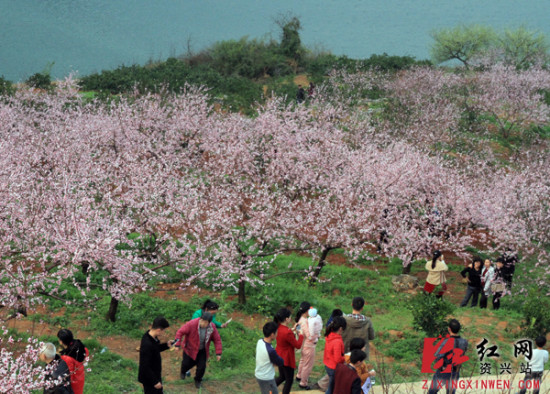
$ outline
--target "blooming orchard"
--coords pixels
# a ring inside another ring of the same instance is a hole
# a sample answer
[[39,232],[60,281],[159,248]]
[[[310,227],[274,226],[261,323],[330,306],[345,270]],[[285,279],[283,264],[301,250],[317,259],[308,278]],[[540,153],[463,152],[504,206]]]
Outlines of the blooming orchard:
[[[335,72],[325,85],[320,85],[309,105],[287,106],[277,97],[267,102],[254,118],[214,112],[203,89],[189,87],[178,95],[166,93],[129,96],[107,103],[82,101],[71,78],[58,84],[54,93],[20,89],[14,97],[2,98],[0,108],[0,305],[23,314],[52,297],[64,299],[63,283],[71,283],[86,296],[90,293],[91,275],[102,274],[102,287],[112,298],[109,318],[114,321],[119,300],[127,303],[133,293],[147,289],[155,276],[164,276],[164,267],[172,267],[182,273],[182,284],[234,289],[244,303],[246,286],[266,283],[270,262],[279,254],[299,249],[311,253],[316,260],[305,274],[317,281],[330,251],[341,247],[354,256],[366,252],[401,258],[404,268],[438,248],[462,255],[475,239],[498,251],[508,247],[539,258],[540,267],[549,267],[544,245],[548,245],[550,180],[548,152],[540,146],[529,153],[511,158],[509,167],[494,167],[494,157],[486,149],[476,156],[456,155],[451,159],[437,152],[440,143],[452,144],[464,124],[465,115],[474,113],[480,123],[492,121],[504,137],[548,122],[549,106],[543,102],[541,90],[550,88],[550,74],[543,70],[517,71],[496,67],[474,74],[454,74],[428,68],[405,71],[392,77],[371,71],[352,74]],[[368,91],[379,88],[387,97],[379,101],[380,111],[369,108]],[[79,271],[85,274],[85,280],[77,280]]]

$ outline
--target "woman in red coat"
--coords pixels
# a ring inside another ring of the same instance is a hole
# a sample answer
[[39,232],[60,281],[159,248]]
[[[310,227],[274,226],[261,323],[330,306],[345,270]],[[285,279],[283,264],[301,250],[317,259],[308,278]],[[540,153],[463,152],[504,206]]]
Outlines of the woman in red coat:
[[60,354],[62,359],[64,360],[68,367],[70,372],[70,377],[71,387],[75,394],[82,394],[85,382],[85,368],[84,363],[89,354],[88,351],[79,339],[74,339],[73,333],[67,329],[62,329],[56,334],[63,349]]
[[295,350],[301,347],[304,339],[302,335],[298,335],[298,339],[296,339],[296,329],[297,323],[290,328],[292,324],[290,311],[285,308],[281,308],[274,317],[274,321],[279,325],[278,328],[276,340],[276,352],[284,361],[284,365],[279,367],[279,377],[276,378],[276,385],[278,386],[283,382],[285,382],[282,393],[286,394],[290,393],[293,382],[296,365],[295,356]]
[[323,360],[327,374],[329,377],[329,386],[325,394],[332,394],[332,389],[334,386],[334,378],[336,366],[340,363],[345,363],[344,350],[344,343],[342,337],[342,332],[346,329],[347,323],[344,317],[335,317],[326,330],[325,336],[326,338]]

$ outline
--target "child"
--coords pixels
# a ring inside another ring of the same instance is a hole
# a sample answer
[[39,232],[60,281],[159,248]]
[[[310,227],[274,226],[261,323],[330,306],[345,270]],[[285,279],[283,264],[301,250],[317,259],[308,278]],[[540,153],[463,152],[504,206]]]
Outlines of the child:
[[277,323],[272,321],[267,323],[263,326],[264,338],[259,340],[258,339],[256,351],[256,363],[255,376],[258,382],[262,394],[277,394],[278,392],[277,386],[275,380],[275,372],[274,365],[280,366],[284,366],[284,361],[277,353],[271,344],[276,338],[278,327]]
[[[354,364],[350,360],[351,353],[354,350],[359,350],[363,351],[366,344],[365,340],[361,338],[353,338],[350,343],[350,352],[345,354],[345,363],[350,364]],[[375,376],[374,370],[369,371],[369,369],[363,360],[356,368],[357,374],[361,380],[361,386],[363,386],[367,378]]]
[[317,338],[313,341],[316,343],[320,336],[323,325],[322,318],[318,313],[317,308],[311,307],[308,312],[308,323],[310,336],[313,338]]
[[[543,335],[536,338],[535,343],[537,347],[534,351],[531,359],[529,365],[531,369],[531,373],[526,373],[524,380],[525,384],[529,380],[538,381],[538,386],[534,383],[533,387],[540,387],[541,382],[544,369],[544,365],[549,359],[549,355],[548,351],[543,349],[546,343],[546,339]],[[526,387],[520,391],[520,394],[525,394],[527,390]],[[533,390],[533,394],[539,394],[539,388]]]

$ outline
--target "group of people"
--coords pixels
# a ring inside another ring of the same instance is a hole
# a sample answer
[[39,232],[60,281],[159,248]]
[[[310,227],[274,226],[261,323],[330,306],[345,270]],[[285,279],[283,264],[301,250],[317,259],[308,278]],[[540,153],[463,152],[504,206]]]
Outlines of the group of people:
[[42,345],[39,351],[39,359],[51,367],[47,369],[47,373],[45,378],[46,386],[44,389],[44,394],[83,394],[85,379],[85,361],[89,354],[88,350],[80,340],[74,338],[73,333],[67,329],[60,329],[57,336],[62,349],[59,355],[55,344],[49,342]]
[[156,318],[148,331],[144,333],[140,346],[138,380],[143,386],[145,394],[163,394],[161,352],[177,346],[183,349],[183,355],[180,372],[180,378],[185,379],[190,376],[189,372],[191,368],[196,367],[194,382],[196,388],[200,389],[202,385],[202,380],[205,374],[207,361],[209,357],[210,344],[214,342],[217,362],[221,360],[222,350],[222,343],[218,329],[225,328],[229,322],[223,324],[217,321],[215,317],[219,309],[217,303],[207,300],[200,309],[193,314],[191,320],[182,325],[178,330],[174,339],[164,343],[160,342],[159,337],[169,326],[168,320],[161,316]]
[[[363,297],[356,297],[352,300],[351,313],[344,315],[340,309],[335,309],[325,326],[316,308],[306,302],[301,303],[294,320],[289,309],[283,308],[278,311],[273,320],[263,325],[263,338],[258,341],[256,349],[256,364],[255,373],[261,392],[267,394],[278,394],[278,387],[283,383],[282,393],[289,393],[296,378],[300,388],[307,390],[311,389],[310,378],[315,359],[317,344],[325,327],[325,346],[323,360],[327,374],[314,385],[328,393],[361,393],[363,385],[372,383],[375,375],[374,370],[370,370],[365,362],[369,360],[369,341],[373,340],[375,334],[371,319],[361,314],[365,303]],[[194,381],[197,388],[201,387],[211,343],[214,342],[216,358],[220,361],[222,353],[222,343],[218,330],[227,326],[228,322],[221,324],[214,318],[220,307],[209,299],[193,314],[193,318],[178,329],[174,339],[161,344],[159,337],[170,325],[162,315],[156,318],[148,331],[144,333],[141,341],[138,380],[142,385],[146,394],[163,394],[161,352],[174,347],[182,347],[183,353],[180,374],[181,380],[189,377],[189,370],[196,365]],[[301,348],[301,356],[296,377],[295,372],[297,366],[295,352]],[[279,375],[275,377],[275,366],[278,366]],[[276,347],[271,345],[276,340]]]
[[[370,370],[365,361],[369,361],[369,341],[374,339],[375,333],[371,319],[361,314],[365,303],[363,297],[355,297],[352,301],[352,313],[344,315],[340,309],[334,310],[326,325],[323,325],[322,319],[317,310],[306,301],[301,304],[294,319],[287,308],[282,308],[275,314],[274,319],[263,326],[263,338],[257,341],[255,375],[262,394],[278,394],[278,386],[284,383],[281,393],[289,394],[295,379],[296,363],[295,351],[302,349],[296,377],[300,389],[309,390],[314,387],[323,390],[328,394],[335,393],[342,394],[363,392],[362,387],[371,384],[375,374],[374,370]],[[310,385],[310,375],[314,365],[317,343],[325,327],[325,345],[323,358],[326,374],[314,385]],[[277,366],[279,373],[276,378],[275,366]],[[276,347],[271,345],[276,339]]]
[[[480,257],[474,257],[473,261],[460,272],[461,276],[467,280],[467,287],[466,294],[459,306],[465,307],[471,299],[471,307],[475,307],[479,304],[480,308],[487,308],[488,299],[492,296],[492,305],[495,310],[500,309],[500,300],[505,293],[511,289],[513,275],[515,270],[515,264],[518,258],[512,253],[505,253],[496,260],[496,266],[495,268],[490,260],[486,258],[484,262]],[[432,259],[427,262],[425,267],[428,273],[424,287],[424,291],[431,294],[439,286],[441,287],[436,296],[441,298],[447,290],[445,271],[448,271],[448,267],[444,260],[444,255],[437,249],[433,254]]]

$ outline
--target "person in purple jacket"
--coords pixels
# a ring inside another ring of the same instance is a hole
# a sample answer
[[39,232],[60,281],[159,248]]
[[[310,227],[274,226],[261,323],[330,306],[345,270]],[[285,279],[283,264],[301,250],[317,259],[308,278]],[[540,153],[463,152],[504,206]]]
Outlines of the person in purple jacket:
[[278,324],[272,321],[264,324],[263,331],[264,338],[259,340],[258,339],[256,350],[256,363],[255,376],[258,382],[262,394],[278,394],[278,389],[275,380],[275,370],[274,365],[280,366],[284,366],[284,361],[277,353],[271,344],[273,340],[275,340],[278,328]]

